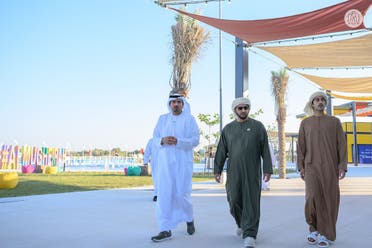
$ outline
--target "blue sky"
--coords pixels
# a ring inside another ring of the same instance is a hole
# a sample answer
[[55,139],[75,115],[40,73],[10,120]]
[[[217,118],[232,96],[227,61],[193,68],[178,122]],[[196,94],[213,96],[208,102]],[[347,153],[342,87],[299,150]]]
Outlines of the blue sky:
[[[4,0],[0,2],[0,117],[0,143],[13,144],[45,145],[70,148],[74,150],[117,147],[124,149],[138,149],[145,146],[150,137],[159,115],[167,111],[166,102],[170,90],[169,81],[171,70],[170,59],[171,25],[175,23],[175,12],[159,7],[150,0],[123,1],[118,0]],[[202,24],[211,34],[211,40],[203,51],[199,60],[193,65],[191,90],[189,100],[193,114],[219,113],[219,85],[218,30]],[[307,12],[342,2],[334,0],[293,1],[289,0],[261,1],[234,0],[230,3],[222,3],[222,15],[224,19],[259,19],[274,18]],[[253,113],[260,109],[265,112],[258,118],[267,126],[275,123],[274,104],[270,88],[270,72],[279,70],[283,64],[273,57],[269,58],[251,54],[250,61],[249,89]],[[294,115],[301,113],[306,100],[318,87],[294,74],[290,73],[287,101],[288,108],[287,131],[297,132],[299,122]],[[223,62],[223,107],[224,125],[229,121],[230,106],[234,96],[234,69],[235,57],[234,37],[223,32],[222,58]],[[197,6],[205,16],[218,17],[218,3],[211,3],[186,8],[192,13]],[[372,14],[368,13],[365,23],[370,28]]]

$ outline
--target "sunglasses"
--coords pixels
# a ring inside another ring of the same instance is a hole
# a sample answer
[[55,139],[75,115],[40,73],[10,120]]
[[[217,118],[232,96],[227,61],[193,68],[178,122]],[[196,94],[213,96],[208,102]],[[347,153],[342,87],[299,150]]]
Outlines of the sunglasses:
[[244,110],[242,109],[247,110],[248,110],[248,106],[241,106],[236,108],[239,110]]

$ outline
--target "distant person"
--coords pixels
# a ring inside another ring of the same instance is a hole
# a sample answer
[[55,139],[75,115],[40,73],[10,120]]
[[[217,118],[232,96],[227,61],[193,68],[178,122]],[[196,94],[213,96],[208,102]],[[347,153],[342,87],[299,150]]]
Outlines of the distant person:
[[241,97],[236,99],[232,102],[232,110],[236,119],[223,128],[215,156],[214,173],[216,182],[221,182],[221,173],[223,169],[225,161],[228,157],[227,168],[227,172],[226,191],[231,213],[237,225],[237,235],[243,238],[243,243],[245,248],[255,247],[259,224],[260,216],[261,182],[262,175],[261,168],[261,158],[263,161],[263,172],[265,182],[268,182],[273,172],[269,148],[267,133],[262,123],[249,117],[248,115],[250,110],[251,104],[249,99]]
[[150,162],[152,178],[153,179],[154,191],[153,201],[156,202],[157,200],[157,184],[156,180],[157,172],[157,164],[156,166],[157,158],[157,148],[156,144],[153,143],[153,139],[151,137],[148,142],[145,149],[144,153],[143,164],[147,166],[148,166]]
[[160,230],[159,234],[151,238],[153,242],[158,242],[172,238],[171,229],[175,228],[180,222],[186,222],[187,232],[190,236],[195,232],[193,209],[191,197],[193,168],[193,150],[199,143],[199,130],[195,118],[191,115],[189,104],[183,96],[179,94],[174,94],[170,93],[167,105],[169,113],[160,116],[153,133],[153,138],[152,142],[158,147],[157,164],[158,165],[156,178],[158,192],[157,205],[157,218]]
[[330,242],[336,240],[336,225],[340,200],[339,179],[344,179],[347,169],[347,148],[344,133],[340,122],[338,118],[326,115],[324,111],[327,104],[327,96],[322,92],[316,92],[311,95],[304,111],[310,116],[301,122],[298,139],[297,156],[298,169],[299,169],[301,178],[305,181],[305,216],[310,232],[307,236],[307,242],[311,244],[316,244],[320,247],[328,247]]

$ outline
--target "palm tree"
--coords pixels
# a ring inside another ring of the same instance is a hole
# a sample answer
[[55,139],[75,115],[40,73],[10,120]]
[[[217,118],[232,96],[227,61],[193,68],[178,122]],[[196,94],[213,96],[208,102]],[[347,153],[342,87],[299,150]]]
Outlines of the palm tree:
[[173,66],[172,79],[170,83],[173,92],[182,94],[187,97],[191,86],[191,73],[192,63],[196,61],[199,57],[202,46],[209,40],[209,32],[205,32],[204,28],[200,26],[196,20],[189,17],[178,14],[176,17],[176,24],[172,25],[171,29],[172,33],[172,55],[171,62]]
[[275,71],[271,71],[272,77],[271,76],[272,88],[272,93],[275,100],[276,118],[278,126],[278,131],[279,153],[279,178],[286,178],[286,150],[285,133],[286,111],[285,99],[288,83],[289,77],[286,72],[286,69],[283,69],[277,72]]

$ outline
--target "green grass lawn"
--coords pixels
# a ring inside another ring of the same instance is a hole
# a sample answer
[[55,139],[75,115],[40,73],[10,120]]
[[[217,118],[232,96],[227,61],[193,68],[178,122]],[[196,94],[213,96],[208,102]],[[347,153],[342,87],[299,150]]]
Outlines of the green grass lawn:
[[[145,186],[152,186],[152,176],[126,176],[120,172],[62,172],[54,175],[50,174],[41,174],[37,173],[29,174],[19,174],[19,182],[16,188],[12,189],[0,189],[0,198],[5,197],[27,196],[32,195],[48,194],[69,192],[82,191],[97,190],[121,188],[125,188]],[[213,174],[210,172],[205,174],[201,173],[194,173],[193,181],[203,181],[214,180]],[[295,172],[292,170],[287,170],[287,173]],[[274,174],[278,173],[274,170]]]
[[[121,188],[128,188],[133,187],[148,186],[152,185],[152,176],[126,176],[122,173],[118,172],[62,172],[55,175],[34,173],[32,174],[19,174],[19,182],[16,188],[12,189],[0,189],[0,198],[5,197],[27,196],[31,195],[48,194],[69,192],[82,191],[97,190]],[[205,175],[199,174],[195,174],[193,181],[201,181],[212,180],[213,178],[211,174]]]

